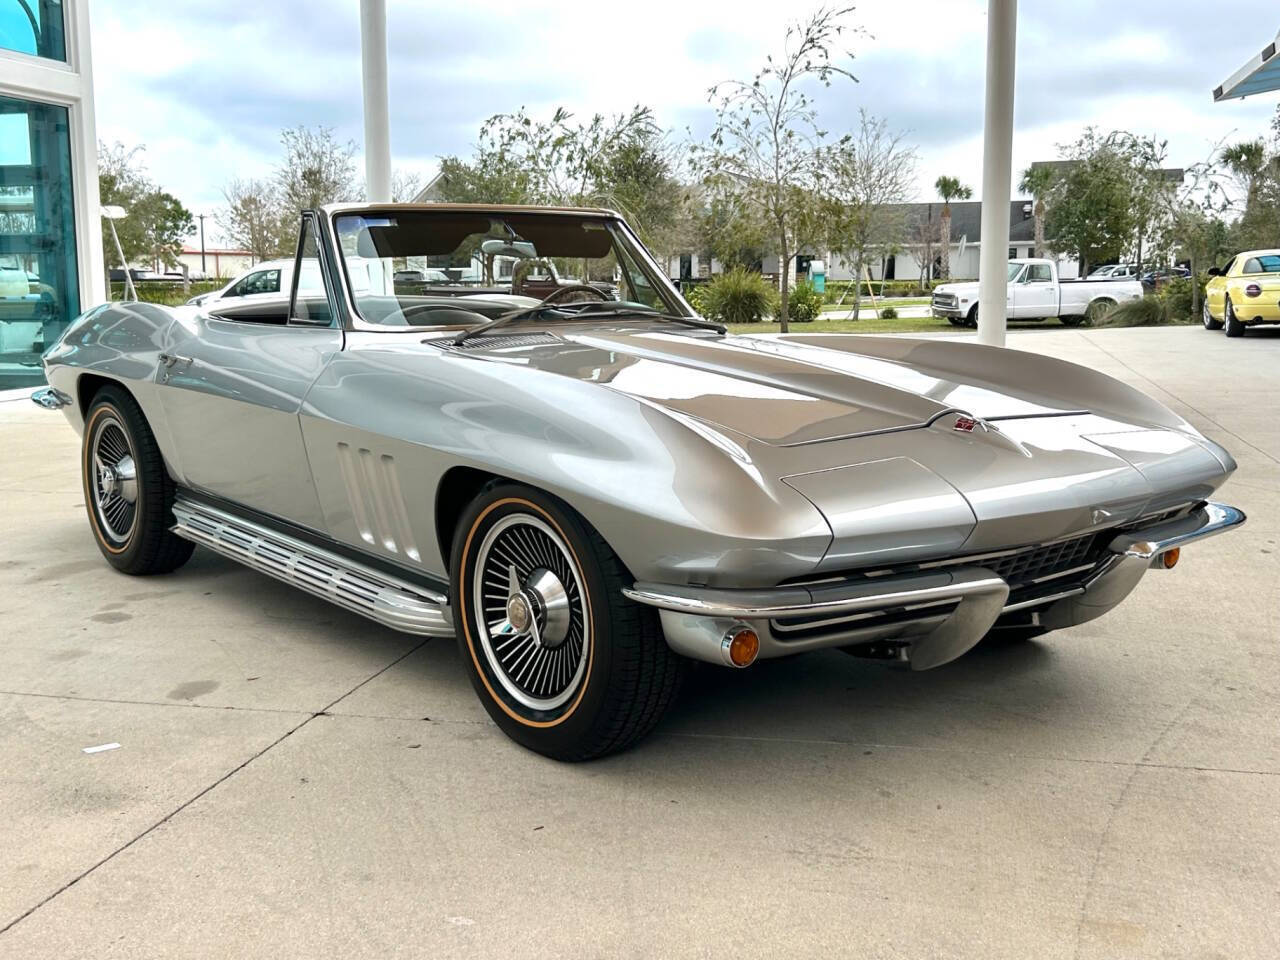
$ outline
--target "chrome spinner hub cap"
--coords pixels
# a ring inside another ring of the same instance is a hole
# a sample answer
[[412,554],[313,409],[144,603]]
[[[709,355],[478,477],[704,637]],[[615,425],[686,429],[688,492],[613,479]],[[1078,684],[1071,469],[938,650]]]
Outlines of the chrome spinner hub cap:
[[92,461],[92,494],[93,506],[103,533],[111,542],[120,543],[128,540],[136,523],[138,491],[137,469],[129,437],[122,424],[114,416],[106,415],[98,420],[90,440]]
[[484,537],[477,551],[474,610],[481,648],[495,676],[512,699],[534,710],[552,710],[568,702],[580,687],[586,672],[590,637],[581,574],[572,553],[554,529],[539,518],[528,514],[510,514],[500,519]]

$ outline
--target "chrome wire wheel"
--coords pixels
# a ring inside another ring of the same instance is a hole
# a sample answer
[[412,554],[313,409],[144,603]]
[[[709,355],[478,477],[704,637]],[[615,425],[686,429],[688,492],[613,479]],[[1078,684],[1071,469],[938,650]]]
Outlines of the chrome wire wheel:
[[551,525],[526,512],[504,515],[487,533],[476,552],[473,604],[478,638],[487,662],[508,695],[528,709],[551,712],[568,702],[580,688],[586,675],[591,638],[582,575],[570,550]]
[[94,509],[104,535],[116,545],[128,542],[137,524],[138,485],[136,456],[126,429],[114,415],[108,414],[97,418],[90,441],[92,461],[91,491]]

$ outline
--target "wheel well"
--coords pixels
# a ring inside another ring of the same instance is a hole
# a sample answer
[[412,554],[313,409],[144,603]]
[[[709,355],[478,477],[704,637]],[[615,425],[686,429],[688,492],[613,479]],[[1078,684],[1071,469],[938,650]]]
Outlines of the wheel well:
[[492,483],[506,479],[496,474],[469,467],[453,467],[446,471],[438,484],[435,501],[435,520],[437,536],[442,558],[447,566],[450,562],[455,531],[459,515],[483,488]]
[[82,417],[86,416],[95,396],[104,387],[109,385],[118,387],[127,391],[125,387],[117,381],[113,379],[92,374],[85,374],[80,376],[77,382],[77,401]]

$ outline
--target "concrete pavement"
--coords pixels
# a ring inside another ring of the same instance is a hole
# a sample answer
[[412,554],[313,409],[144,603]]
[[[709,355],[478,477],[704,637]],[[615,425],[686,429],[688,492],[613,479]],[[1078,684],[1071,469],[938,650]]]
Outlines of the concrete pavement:
[[[747,671],[698,670],[669,719],[633,752],[588,765],[561,766],[516,748],[492,727],[468,686],[450,642],[402,637],[202,550],[171,577],[131,580],[102,562],[85,525],[74,435],[60,417],[23,402],[0,405],[0,786],[0,957],[613,957],[800,956],[1029,958],[1274,957],[1280,940],[1280,430],[1280,330],[1232,340],[1194,328],[1014,332],[1009,345],[1082,362],[1150,391],[1233,452],[1241,466],[1222,494],[1251,515],[1245,528],[1188,549],[1174,572],[1152,573],[1122,607],[1099,621],[1013,648],[981,648],[945,668],[917,675],[831,653],[760,664]],[[121,748],[86,756],[81,748],[110,742]]]

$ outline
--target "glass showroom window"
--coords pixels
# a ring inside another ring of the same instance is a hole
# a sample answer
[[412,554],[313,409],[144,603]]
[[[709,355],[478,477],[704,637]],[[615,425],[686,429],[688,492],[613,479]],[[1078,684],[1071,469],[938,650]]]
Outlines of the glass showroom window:
[[64,107],[0,97],[0,390],[44,383],[40,355],[57,340],[79,310],[68,114]]
[[36,56],[66,61],[62,0],[0,0],[0,48]]

